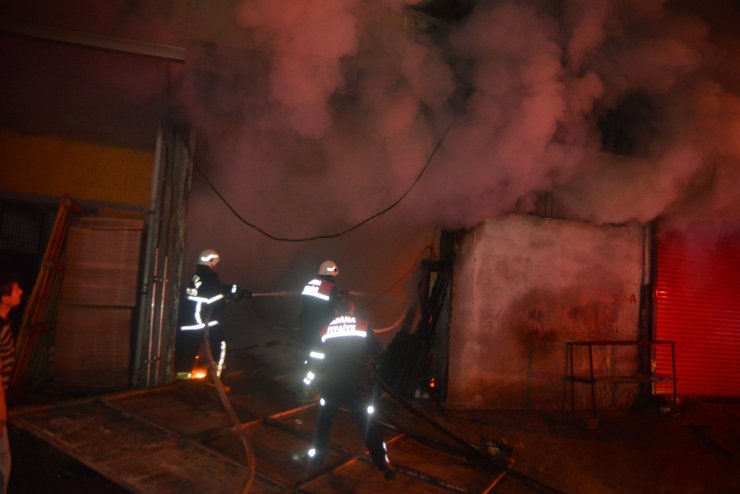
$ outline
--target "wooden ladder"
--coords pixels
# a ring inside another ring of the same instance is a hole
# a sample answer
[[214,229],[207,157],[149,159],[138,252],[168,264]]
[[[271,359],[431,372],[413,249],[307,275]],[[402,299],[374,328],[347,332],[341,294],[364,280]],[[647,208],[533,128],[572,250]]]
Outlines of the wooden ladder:
[[21,393],[47,377],[50,371],[50,359],[53,353],[54,335],[53,329],[57,303],[64,271],[63,257],[67,234],[69,228],[71,213],[80,213],[81,209],[70,197],[66,196],[61,201],[40,268],[23,316],[16,340],[16,363],[11,379],[11,389],[13,393]]

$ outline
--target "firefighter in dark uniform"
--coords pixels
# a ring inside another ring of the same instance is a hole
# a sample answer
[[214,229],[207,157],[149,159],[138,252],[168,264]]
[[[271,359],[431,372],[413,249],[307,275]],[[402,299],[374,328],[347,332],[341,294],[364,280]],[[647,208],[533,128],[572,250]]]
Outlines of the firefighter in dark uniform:
[[204,330],[207,323],[210,337],[209,342],[219,377],[225,365],[226,349],[222,327],[219,321],[219,315],[228,300],[239,300],[244,297],[251,297],[251,292],[236,285],[222,284],[215,269],[220,261],[220,256],[215,250],[207,249],[200,253],[196,262],[196,270],[185,291],[185,298],[181,313],[179,330],[176,339],[175,367],[178,379],[202,378],[206,376],[206,363],[200,358],[203,354]]
[[336,280],[339,275],[339,268],[333,260],[325,260],[320,264],[317,277],[310,280],[304,287],[301,294],[301,307],[299,317],[300,341],[309,347],[316,343],[320,330],[324,327],[335,317],[335,307],[339,294],[336,284]]
[[320,395],[318,416],[313,447],[308,452],[307,456],[312,463],[321,464],[327,452],[332,424],[340,406],[345,405],[359,429],[375,464],[388,481],[396,477],[390,465],[385,444],[382,440],[380,427],[376,421],[378,393],[374,383],[375,361],[382,352],[382,348],[367,321],[354,316],[354,304],[347,298],[338,301],[336,316],[320,333],[318,343],[311,352],[308,369],[304,382],[307,387],[316,384]]
[[[299,341],[305,348],[300,350],[296,359],[308,365],[307,350],[317,344],[320,332],[335,316],[336,305],[339,297],[339,292],[336,285],[336,281],[339,274],[338,265],[332,260],[325,260],[319,266],[318,275],[307,282],[300,295],[301,303],[299,317]],[[315,389],[309,385],[301,388],[297,398],[299,402],[311,402],[315,397]]]

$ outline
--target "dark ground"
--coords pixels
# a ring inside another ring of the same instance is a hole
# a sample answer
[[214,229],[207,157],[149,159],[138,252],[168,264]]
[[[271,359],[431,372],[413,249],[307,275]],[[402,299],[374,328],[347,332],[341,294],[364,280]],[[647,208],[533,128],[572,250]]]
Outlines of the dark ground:
[[465,432],[468,437],[477,432],[501,438],[513,447],[516,463],[513,469],[524,478],[509,477],[493,491],[502,494],[514,494],[532,492],[549,492],[546,488],[527,487],[524,481],[531,479],[564,493],[630,493],[681,494],[740,493],[740,403],[714,403],[691,400],[684,402],[676,415],[663,413],[658,409],[647,409],[642,411],[601,413],[597,428],[589,429],[587,420],[581,416],[563,415],[558,412],[464,412],[451,428]]
[[9,436],[12,452],[12,471],[8,490],[10,494],[44,494],[48,493],[69,494],[75,493],[80,494],[121,494],[129,492],[95,472],[62,452],[23,430],[10,426],[9,431]]
[[[553,492],[594,494],[607,493],[653,493],[657,494],[688,493],[740,493],[740,403],[717,403],[692,400],[684,403],[676,415],[662,413],[658,410],[645,410],[638,412],[602,412],[596,429],[589,429],[583,416],[553,412],[513,411],[459,411],[435,416],[437,421],[456,435],[474,444],[483,436],[504,442],[512,448],[515,461],[513,474],[506,477],[492,492],[502,494]],[[13,467],[9,490],[10,494],[36,493],[117,494],[127,491],[53,447],[22,430],[10,427],[10,438],[13,455]],[[402,426],[406,420],[413,430],[424,432],[425,427],[399,409],[391,411]],[[428,415],[434,416],[435,407],[421,406]]]
[[[68,494],[76,493],[81,494],[116,494],[129,492],[53,446],[39,439],[31,433],[10,424],[8,426],[12,460],[12,469],[7,494],[45,494],[49,493]],[[50,385],[36,391],[15,397],[8,403],[12,415],[13,408],[58,403],[96,394],[92,392],[63,392]]]
[[[599,411],[597,424],[589,423],[587,412],[535,411],[512,410],[500,411],[441,411],[440,407],[428,401],[414,401],[414,406],[468,444],[479,444],[482,436],[511,446],[514,460],[513,472],[491,491],[496,494],[552,493],[587,494],[740,494],[740,400],[721,401],[681,399],[676,412],[658,404],[635,411]],[[9,426],[13,463],[9,493],[116,494],[127,491],[25,431]],[[441,433],[413,415],[397,402],[387,399],[384,417],[401,428],[438,438]],[[285,345],[272,343],[259,346],[259,360],[284,365]],[[38,399],[43,402],[70,398],[48,393]],[[229,372],[222,379],[228,385]],[[389,454],[393,461],[392,445]]]

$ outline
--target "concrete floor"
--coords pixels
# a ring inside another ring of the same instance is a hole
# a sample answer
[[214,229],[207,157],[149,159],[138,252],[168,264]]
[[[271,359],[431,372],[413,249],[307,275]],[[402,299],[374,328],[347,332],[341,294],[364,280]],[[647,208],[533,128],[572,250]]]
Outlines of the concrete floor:
[[[682,493],[740,493],[740,401],[716,402],[686,399],[680,401],[676,414],[654,407],[632,412],[600,411],[598,424],[590,423],[582,412],[528,411],[441,411],[439,406],[427,401],[417,401],[413,405],[459,439],[471,444],[479,444],[481,436],[505,443],[513,449],[514,470],[491,491],[502,494],[552,492],[595,494],[651,493],[659,494]],[[11,427],[10,437],[14,463],[9,490],[10,494],[57,492],[81,494],[121,493],[125,490],[23,431]],[[400,404],[388,398],[385,403],[386,419],[414,433],[459,447],[455,440],[414,416]],[[290,361],[286,348],[273,333],[270,341],[258,342],[256,357],[275,364],[277,373]],[[393,461],[392,447],[389,453]]]

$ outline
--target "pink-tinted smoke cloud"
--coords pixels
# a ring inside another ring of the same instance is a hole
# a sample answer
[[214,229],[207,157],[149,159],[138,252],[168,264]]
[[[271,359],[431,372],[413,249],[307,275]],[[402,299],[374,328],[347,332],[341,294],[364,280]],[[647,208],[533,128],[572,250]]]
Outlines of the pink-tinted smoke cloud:
[[577,177],[555,189],[562,199],[582,215],[599,221],[618,222],[634,219],[647,221],[660,217],[679,226],[695,220],[736,223],[740,217],[740,196],[737,190],[726,184],[739,178],[740,152],[738,145],[740,110],[738,106],[740,71],[732,61],[740,54],[740,46],[737,36],[732,34],[726,20],[737,16],[737,8],[721,9],[722,2],[588,2],[592,6],[584,9],[584,19],[592,12],[596,3],[610,10],[607,16],[599,12],[596,19],[601,21],[587,29],[589,39],[601,40],[576,51],[580,70],[590,70],[597,74],[605,90],[599,105],[607,110],[615,108],[629,93],[639,92],[650,99],[650,131],[637,136],[642,142],[639,149],[630,157],[601,156],[581,164]]
[[[547,2],[480,2],[466,20],[449,28],[449,45],[435,44],[422,33],[404,33],[401,3],[369,4],[355,0],[269,2],[242,1],[235,12],[237,24],[253,34],[259,64],[244,62],[243,88],[216,86],[215,91],[226,91],[241,119],[224,135],[231,161],[246,163],[255,197],[264,197],[264,188],[283,188],[301,205],[312,195],[313,185],[334,191],[318,208],[333,210],[326,222],[312,219],[321,214],[300,208],[310,228],[356,220],[395,198],[415,176],[449,121],[451,131],[406,212],[417,220],[458,226],[469,225],[506,210],[529,192],[553,190],[576,212],[600,221],[648,220],[674,210],[684,191],[682,184],[709,165],[722,169],[739,158],[731,132],[737,128],[736,89],[716,79],[718,67],[731,61],[722,57],[736,52],[737,43],[722,47],[710,37],[712,21],[687,8],[659,1],[572,0],[555,9]],[[599,118],[635,91],[645,95],[654,106],[653,134],[631,163],[621,167],[600,154]],[[471,66],[470,91],[460,108],[449,105],[456,88],[453,74],[458,68],[450,53]],[[729,199],[714,198],[702,205],[726,213]],[[238,172],[225,156],[219,156],[220,169]],[[361,203],[341,193],[348,188],[363,194]],[[229,67],[218,67],[222,80],[229,78]],[[415,19],[406,12],[405,24]]]
[[[421,19],[395,1],[365,2],[358,0],[242,0],[234,12],[236,24],[250,44],[197,47],[182,91],[187,115],[207,145],[201,165],[215,184],[241,214],[278,236],[307,237],[340,231],[383,209],[409,188],[448,126],[449,133],[420,181],[400,205],[378,220],[378,229],[427,231],[437,225],[462,228],[507,211],[534,193],[549,192],[572,214],[598,222],[649,221],[659,217],[681,222],[710,219],[735,224],[740,218],[740,108],[739,42],[730,18],[737,19],[738,8],[727,2],[636,0],[478,1],[470,14],[428,36]],[[628,153],[604,147],[605,139],[615,132],[630,136]],[[203,210],[223,211],[223,206],[202,190]]]

